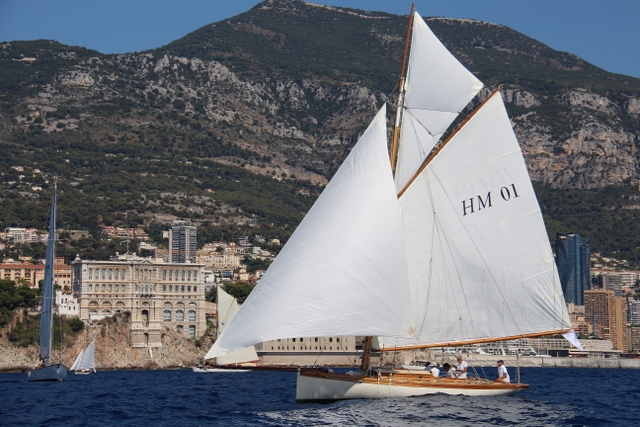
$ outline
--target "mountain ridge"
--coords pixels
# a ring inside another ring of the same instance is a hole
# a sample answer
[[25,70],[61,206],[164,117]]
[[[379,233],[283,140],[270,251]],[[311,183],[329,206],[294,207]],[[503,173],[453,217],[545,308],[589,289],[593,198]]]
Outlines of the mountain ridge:
[[[5,226],[41,223],[49,197],[32,188],[50,186],[50,179],[40,171],[61,176],[61,220],[64,227],[97,230],[99,225],[144,225],[169,218],[189,217],[205,227],[256,217],[279,226],[297,224],[381,105],[394,100],[407,17],[326,6],[315,6],[296,0],[268,0],[235,17],[204,26],[163,47],[142,52],[113,55],[47,41],[0,43],[0,145],[3,149],[0,219]],[[638,185],[637,148],[640,124],[640,79],[609,73],[567,52],[558,52],[505,26],[478,21],[428,17],[424,18],[447,47],[488,86],[481,96],[500,84],[533,181],[540,183],[540,193],[584,191],[595,193],[620,186],[628,193],[622,204],[633,207]],[[632,221],[631,208],[619,220]],[[27,174],[15,171],[14,166],[24,167]]]

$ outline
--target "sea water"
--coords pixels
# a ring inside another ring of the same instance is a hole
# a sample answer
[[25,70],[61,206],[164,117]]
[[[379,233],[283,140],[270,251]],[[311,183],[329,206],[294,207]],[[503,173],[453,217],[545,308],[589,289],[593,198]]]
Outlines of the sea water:
[[[613,369],[522,368],[521,381],[531,384],[530,388],[515,396],[503,397],[479,397],[436,395],[408,398],[392,398],[342,401],[329,404],[295,404],[295,373],[270,371],[207,373],[195,373],[190,370],[159,371],[100,371],[96,374],[75,376],[71,372],[64,383],[27,383],[27,374],[0,374],[0,426],[306,426],[603,426],[640,426],[640,370]],[[484,368],[486,376],[495,376],[495,368]],[[515,369],[510,369],[511,376],[515,378]]]

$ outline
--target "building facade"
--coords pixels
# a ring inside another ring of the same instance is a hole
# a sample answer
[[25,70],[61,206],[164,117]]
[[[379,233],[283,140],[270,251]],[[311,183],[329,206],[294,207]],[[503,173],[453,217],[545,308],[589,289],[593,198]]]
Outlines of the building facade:
[[73,279],[73,295],[78,299],[80,319],[86,321],[96,320],[122,312],[131,312],[130,343],[132,347],[162,347],[161,336],[164,328],[178,331],[188,338],[197,338],[206,331],[204,300],[204,266],[196,264],[170,263],[158,263],[138,257],[129,257],[124,259],[109,261],[83,261],[78,258],[72,263]]
[[170,230],[169,243],[169,250],[170,262],[175,263],[196,263],[197,241],[197,231],[195,226],[192,226],[190,220],[174,220],[172,229]]
[[[22,282],[33,288],[39,286],[40,281],[44,280],[44,274],[45,264],[40,264],[11,263],[13,264],[0,264],[0,278],[7,280],[12,280],[18,283]],[[56,257],[54,268],[54,285],[59,285],[63,290],[65,286],[71,287],[71,266],[63,264],[64,260],[60,257]]]
[[561,285],[566,302],[580,305],[584,305],[584,291],[591,288],[590,283],[591,276],[590,271],[590,252],[589,239],[582,243],[580,234],[570,234],[556,233],[556,262],[560,279]]
[[627,305],[624,297],[616,296],[614,290],[598,289],[589,290],[584,292],[585,304],[585,318],[592,323],[592,329],[594,334],[601,338],[611,340],[615,349],[620,350],[624,353],[627,353],[629,348],[627,325]]

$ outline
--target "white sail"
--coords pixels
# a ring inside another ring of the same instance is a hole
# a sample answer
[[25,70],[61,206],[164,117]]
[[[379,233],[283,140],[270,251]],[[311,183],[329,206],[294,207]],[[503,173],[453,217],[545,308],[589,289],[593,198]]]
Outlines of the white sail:
[[95,370],[95,341],[92,341],[85,351],[83,356],[82,361],[80,368],[86,370]]
[[[220,336],[239,310],[239,306],[236,299],[227,293],[218,285],[217,292],[218,316],[218,336]],[[225,355],[216,358],[216,365],[229,365],[257,361],[259,358],[253,345],[237,350]]]
[[406,267],[399,208],[387,151],[385,109],[383,107],[249,297],[208,353],[207,358],[220,356],[232,351],[271,339],[331,335],[375,335],[408,336],[413,332],[412,325],[406,322],[409,299],[406,284]]
[[415,11],[413,19],[413,27],[410,53],[405,86],[405,91],[402,115],[401,136],[402,143],[399,147],[395,177],[398,190],[402,189],[407,182],[415,173],[435,144],[459,114],[484,85],[472,74],[450,53],[429,28],[419,14]]
[[[217,336],[219,337],[226,326],[230,320],[234,317],[238,310],[238,307],[236,299],[227,293],[218,285],[216,298],[217,306],[217,311],[218,325]],[[235,310],[233,314],[230,318],[227,315],[230,309]],[[235,305],[235,308],[231,307]]]
[[419,325],[415,339],[386,339],[380,344],[384,347],[415,345],[457,343],[566,330],[571,327],[552,253],[538,203],[518,144],[501,97],[497,92],[446,145],[400,198],[409,274],[409,284],[414,301],[415,322]]
[[70,371],[74,371],[78,369],[81,363],[84,352],[84,349],[82,349],[77,357],[73,363],[70,369]]

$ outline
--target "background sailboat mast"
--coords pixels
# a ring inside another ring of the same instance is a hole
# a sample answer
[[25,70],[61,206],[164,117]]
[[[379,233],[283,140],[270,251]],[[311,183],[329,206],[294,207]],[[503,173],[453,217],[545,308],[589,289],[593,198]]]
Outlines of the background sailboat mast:
[[55,233],[56,215],[57,193],[57,184],[54,180],[54,185],[51,210],[48,239],[46,253],[45,270],[44,281],[42,291],[42,304],[40,324],[40,360],[50,362],[52,353],[53,315],[52,309],[53,301],[53,284],[55,252]]
[[409,16],[405,39],[403,56],[398,87],[398,99],[395,119],[394,124],[390,156],[392,172],[395,168],[396,160],[397,159],[398,143],[403,110],[404,96],[405,89],[404,89],[406,62],[408,55],[408,50],[414,14],[414,4],[412,4]]

